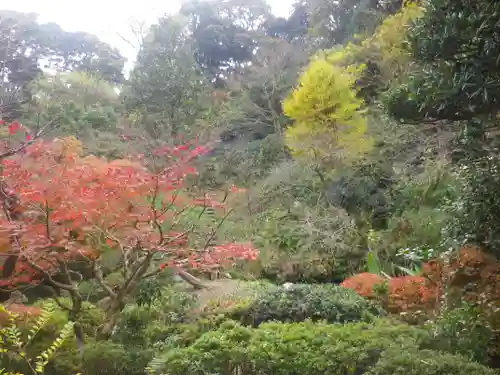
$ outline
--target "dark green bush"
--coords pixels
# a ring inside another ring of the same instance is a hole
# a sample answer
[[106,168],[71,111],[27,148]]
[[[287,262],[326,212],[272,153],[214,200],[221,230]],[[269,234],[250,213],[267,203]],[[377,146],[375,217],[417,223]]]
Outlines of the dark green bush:
[[[412,374],[417,375],[438,374],[447,375],[492,374],[488,369],[477,364],[469,364],[463,357],[448,355],[435,351],[421,351],[420,346],[428,335],[426,331],[407,325],[393,323],[384,319],[369,323],[353,323],[341,325],[308,322],[284,324],[278,323],[266,323],[257,328],[244,327],[235,323],[224,323],[218,331],[206,333],[188,348],[170,350],[152,362],[151,367],[159,373],[174,375],[238,374],[243,375],[265,374],[282,375],[321,375],[370,374]],[[424,363],[416,364],[427,359],[432,363],[442,361],[438,372],[432,372],[429,365]],[[391,356],[384,354],[396,347],[395,361],[391,369]],[[422,370],[416,373],[414,367]],[[384,373],[384,367],[391,370]]]
[[383,312],[370,302],[352,291],[332,284],[294,284],[288,289],[282,286],[270,288],[260,295],[251,305],[240,311],[234,313],[233,317],[246,324],[257,325],[266,321],[298,322],[310,319],[314,321],[325,320],[331,323],[339,323],[369,320]]

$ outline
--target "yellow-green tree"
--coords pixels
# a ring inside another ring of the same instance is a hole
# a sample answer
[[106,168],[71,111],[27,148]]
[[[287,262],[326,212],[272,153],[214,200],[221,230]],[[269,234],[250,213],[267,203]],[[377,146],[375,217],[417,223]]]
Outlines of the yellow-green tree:
[[356,43],[349,43],[343,46],[331,50],[326,53],[328,61],[333,64],[345,67],[363,63],[366,67],[358,84],[358,89],[368,91],[368,95],[375,96],[382,90],[404,78],[412,64],[412,58],[410,52],[404,45],[408,29],[412,22],[424,14],[423,8],[415,3],[409,1],[402,9],[395,14],[387,17],[371,36]]
[[364,116],[364,104],[354,87],[356,81],[364,69],[364,65],[344,67],[336,66],[323,57],[319,56],[311,62],[300,78],[298,86],[284,101],[283,108],[286,115],[295,121],[293,125],[288,128],[285,135],[286,143],[295,156],[311,158],[317,162],[328,163],[340,160],[344,161],[356,156],[370,148],[370,140],[364,136],[367,129],[367,122]]
[[286,115],[295,121],[285,134],[286,143],[296,157],[306,157],[322,164],[334,162],[352,160],[370,149],[372,142],[368,134],[366,103],[374,99],[392,84],[405,76],[411,65],[411,57],[404,44],[408,28],[412,21],[423,15],[423,8],[409,1],[399,12],[386,18],[371,36],[359,42],[347,44],[341,47],[319,52],[315,59],[308,66],[300,78],[298,86],[283,103],[283,108]]

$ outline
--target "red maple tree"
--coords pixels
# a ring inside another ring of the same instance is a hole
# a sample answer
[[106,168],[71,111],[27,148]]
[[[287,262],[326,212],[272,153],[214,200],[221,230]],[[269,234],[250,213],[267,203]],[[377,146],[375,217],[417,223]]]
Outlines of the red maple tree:
[[[72,300],[71,312],[76,316],[80,312],[82,299],[77,286],[83,277],[70,268],[71,261],[84,259],[92,265],[93,276],[108,296],[107,310],[109,324],[103,329],[107,334],[114,327],[117,317],[124,305],[124,298],[131,293],[142,279],[155,275],[167,267],[175,268],[187,280],[193,282],[194,278],[182,270],[189,268],[208,268],[230,265],[239,259],[254,259],[258,252],[249,244],[213,244],[215,231],[211,231],[204,246],[198,249],[191,248],[189,240],[196,223],[180,224],[180,217],[192,207],[197,205],[199,218],[208,208],[220,210],[223,218],[229,214],[222,203],[217,202],[209,195],[193,198],[184,191],[185,177],[197,173],[189,162],[207,151],[206,147],[188,144],[154,150],[153,157],[147,163],[141,155],[135,158],[111,161],[93,156],[82,156],[82,145],[73,137],[49,141],[37,141],[23,146],[21,150],[1,160],[0,191],[0,253],[4,254],[3,275],[0,286],[13,288],[26,283],[35,283],[44,279],[50,286],[68,291]],[[124,281],[118,286],[107,286],[103,273],[101,261],[105,252],[114,252],[119,255],[118,266]],[[21,128],[9,126],[9,133],[14,133]]]

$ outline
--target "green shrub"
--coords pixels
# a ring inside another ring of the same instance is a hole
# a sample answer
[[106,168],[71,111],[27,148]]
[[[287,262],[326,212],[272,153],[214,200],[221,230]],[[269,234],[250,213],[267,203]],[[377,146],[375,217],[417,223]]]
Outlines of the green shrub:
[[128,373],[127,368],[129,361],[129,357],[127,351],[122,345],[108,341],[88,343],[84,349],[82,359],[83,375],[115,375]]
[[495,375],[496,371],[457,355],[435,351],[410,349],[402,350],[396,347],[388,350],[383,353],[376,365],[369,370],[365,375],[424,375]]
[[130,343],[132,346],[126,346],[110,341],[101,341],[97,342],[90,342],[85,345],[82,358],[82,375],[143,375],[148,362],[153,358],[153,349],[147,349],[139,348]]
[[145,305],[130,304],[121,312],[120,321],[112,337],[113,341],[118,342],[128,347],[130,345],[146,347],[158,341],[165,339],[172,331],[174,326],[187,321],[188,313],[195,305],[195,298],[192,294],[173,289],[162,288],[161,292],[157,298],[149,304]]
[[292,323],[287,324],[273,323],[262,324],[259,328],[248,328],[235,323],[224,323],[218,331],[206,333],[191,346],[183,349],[172,349],[153,361],[150,367],[159,372],[174,375],[195,375],[239,373],[243,375],[260,373],[264,374],[285,375],[361,374],[376,363],[381,353],[392,345],[398,345],[405,348],[417,348],[419,342],[427,335],[424,331],[405,325],[395,325],[387,321],[383,320],[371,324],[365,323],[358,323],[342,325],[316,324],[312,322]]
[[382,313],[380,309],[367,300],[350,290],[331,284],[293,284],[289,289],[282,286],[271,288],[263,293],[249,306],[241,311],[234,312],[232,316],[247,324],[256,325],[266,321],[298,322],[310,319],[314,321],[325,320],[331,323],[339,323],[368,320]]
[[259,257],[260,276],[271,281],[281,283],[286,282],[313,283],[340,282],[357,268],[353,265],[360,263],[354,255],[352,260],[342,257],[335,257],[331,254],[322,254],[312,250],[308,250],[295,254],[290,254],[284,251],[265,250]]
[[314,207],[310,207],[297,200],[289,209],[267,209],[259,214],[252,224],[254,231],[252,239],[256,247],[260,249],[259,261],[262,269],[261,273],[263,277],[280,282],[322,282],[341,281],[348,275],[356,270],[364,255],[364,249],[359,246],[360,240],[358,233],[351,219],[345,211],[331,207],[323,208],[328,202],[323,202]]
[[211,315],[204,317],[198,317],[195,321],[166,327],[161,332],[163,336],[159,336],[155,346],[160,350],[166,350],[174,348],[182,348],[193,344],[195,341],[208,332],[217,330],[220,326],[229,321],[233,322],[221,313],[217,315]]
[[486,364],[489,360],[488,350],[493,342],[493,333],[491,328],[487,322],[482,319],[480,313],[473,305],[465,304],[446,311],[437,318],[429,327],[432,334],[431,341],[429,345],[430,348],[444,350],[448,352],[461,355],[468,359],[481,363]]
[[491,375],[492,371],[478,364],[470,363],[465,358],[435,351],[420,349],[422,343],[426,340],[428,333],[418,328],[381,319],[371,323],[352,323],[341,325],[308,322],[283,324],[279,323],[266,323],[257,328],[244,327],[236,323],[224,323],[217,331],[206,333],[187,348],[169,350],[151,362],[150,367],[154,372],[175,375],[237,374],[244,375],[264,374],[283,375],[344,375],[348,374],[397,375],[451,375]]

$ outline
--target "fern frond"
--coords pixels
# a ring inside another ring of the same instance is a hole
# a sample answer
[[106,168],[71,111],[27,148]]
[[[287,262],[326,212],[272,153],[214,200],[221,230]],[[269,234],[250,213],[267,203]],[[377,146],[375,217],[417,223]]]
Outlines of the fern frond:
[[49,322],[53,315],[56,309],[56,307],[52,302],[48,302],[50,303],[45,304],[39,316],[33,325],[30,329],[28,333],[26,345],[31,342],[41,329]]
[[9,322],[7,326],[1,328],[0,333],[0,352],[2,353],[12,347],[19,348],[23,346],[22,339],[22,334],[16,325],[15,321],[18,317],[18,315],[12,312],[2,305],[0,305],[0,312],[6,314]]
[[68,322],[62,329],[59,335],[50,346],[46,349],[36,358],[35,367],[35,372],[42,374],[46,365],[47,365],[50,360],[55,353],[72,334],[73,334],[74,322]]

